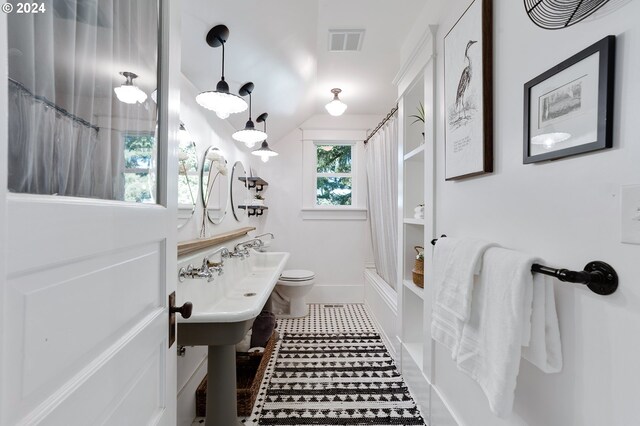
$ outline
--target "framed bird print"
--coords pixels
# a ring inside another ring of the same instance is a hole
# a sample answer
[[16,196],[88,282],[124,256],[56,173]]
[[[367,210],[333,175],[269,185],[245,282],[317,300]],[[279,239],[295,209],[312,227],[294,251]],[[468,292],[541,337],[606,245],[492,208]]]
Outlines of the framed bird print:
[[445,120],[445,180],[455,180],[493,172],[493,72],[492,65],[493,57],[492,0],[474,0],[444,38]]

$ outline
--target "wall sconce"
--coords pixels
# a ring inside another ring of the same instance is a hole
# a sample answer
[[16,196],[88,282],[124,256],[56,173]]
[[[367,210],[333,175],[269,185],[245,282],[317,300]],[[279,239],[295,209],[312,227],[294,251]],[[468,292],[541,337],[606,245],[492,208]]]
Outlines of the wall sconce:
[[217,84],[215,91],[208,91],[202,92],[195,97],[198,104],[207,109],[214,111],[219,118],[226,119],[231,114],[243,112],[247,109],[247,103],[240,97],[229,92],[229,86],[225,79],[224,72],[225,62],[225,44],[229,35],[229,29],[224,25],[217,25],[210,30],[206,37],[207,44],[214,48],[222,46],[222,70],[221,79]]
[[325,105],[325,107],[328,113],[333,116],[339,116],[343,114],[347,109],[347,105],[345,104],[339,99],[338,94],[341,93],[341,89],[335,88],[330,91],[335,95],[332,101]]
[[[253,155],[260,156],[263,163],[268,162],[269,158],[279,155],[278,153],[270,149],[268,143],[265,139],[262,143],[261,147],[251,152]],[[266,135],[266,120],[269,115],[265,112],[258,117],[256,121],[259,123],[262,122],[264,123],[264,131]]]
[[118,99],[122,102],[128,104],[143,103],[147,97],[146,93],[133,84],[133,80],[139,76],[134,73],[126,71],[119,73],[127,79],[124,84],[113,89]]
[[247,121],[244,129],[235,132],[232,136],[234,140],[244,143],[248,148],[252,148],[257,143],[261,141],[266,140],[268,136],[265,132],[257,130],[251,118],[252,103],[251,96],[254,86],[253,82],[249,82],[242,86],[239,92],[239,96],[249,96],[249,120]]

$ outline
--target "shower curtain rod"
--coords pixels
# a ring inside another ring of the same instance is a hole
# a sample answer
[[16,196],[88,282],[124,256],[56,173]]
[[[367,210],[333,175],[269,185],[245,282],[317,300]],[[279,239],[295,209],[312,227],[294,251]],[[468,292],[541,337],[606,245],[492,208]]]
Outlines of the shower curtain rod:
[[92,128],[98,132],[99,132],[100,128],[81,118],[71,113],[59,106],[45,98],[41,96],[38,96],[33,93],[21,83],[8,77],[9,82],[13,84],[28,94],[33,98],[38,101],[43,103],[49,107],[55,110],[61,114],[87,127]]
[[382,127],[393,115],[398,109],[398,104],[396,104],[392,109],[390,112],[377,126],[367,137],[364,141],[365,146],[368,142]]

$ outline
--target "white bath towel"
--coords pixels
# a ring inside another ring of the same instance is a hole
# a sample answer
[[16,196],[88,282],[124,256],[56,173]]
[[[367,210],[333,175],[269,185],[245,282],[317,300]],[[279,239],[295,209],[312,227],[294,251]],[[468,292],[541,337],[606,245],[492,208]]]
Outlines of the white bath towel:
[[464,323],[469,317],[474,280],[481,267],[483,253],[486,249],[495,244],[476,239],[459,239],[446,237],[439,239],[436,245],[433,264],[434,270],[434,283],[437,293],[432,315],[431,331],[433,339],[441,343],[451,351],[452,358],[456,360],[462,330]]
[[556,309],[552,277],[540,274],[533,274],[533,292],[532,313],[530,319],[530,339],[523,342],[522,356],[545,373],[556,373],[561,371],[563,363],[558,319]]
[[474,286],[470,318],[464,324],[457,359],[458,367],[478,382],[488,399],[491,410],[500,417],[504,417],[511,413],[513,404],[517,376],[519,369],[522,345],[529,333],[524,330],[530,327],[530,319],[533,296],[533,280],[531,266],[535,259],[529,255],[502,248],[492,247],[485,251],[480,277]]

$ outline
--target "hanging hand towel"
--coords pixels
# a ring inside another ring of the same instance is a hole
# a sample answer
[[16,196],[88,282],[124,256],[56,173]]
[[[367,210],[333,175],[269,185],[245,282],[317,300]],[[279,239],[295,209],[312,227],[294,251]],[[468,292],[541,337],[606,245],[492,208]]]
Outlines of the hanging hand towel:
[[542,274],[533,274],[533,305],[531,317],[531,331],[529,341],[523,341],[522,356],[545,373],[556,373],[562,370],[562,354],[558,320],[555,303],[552,278]]
[[500,417],[504,417],[511,413],[512,409],[517,376],[519,369],[522,345],[528,334],[524,330],[530,326],[531,310],[533,295],[533,278],[531,272],[531,266],[535,259],[528,255],[507,249],[492,247],[485,252],[480,277],[474,286],[470,318],[464,325],[458,351],[457,362],[459,368],[479,383],[488,399],[491,410]]
[[481,267],[483,252],[494,244],[476,239],[459,239],[446,237],[439,239],[435,249],[433,262],[434,272],[434,283],[436,290],[436,298],[432,314],[431,332],[433,339],[439,342],[451,351],[452,359],[456,358],[463,326],[469,316],[474,279]]

